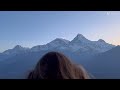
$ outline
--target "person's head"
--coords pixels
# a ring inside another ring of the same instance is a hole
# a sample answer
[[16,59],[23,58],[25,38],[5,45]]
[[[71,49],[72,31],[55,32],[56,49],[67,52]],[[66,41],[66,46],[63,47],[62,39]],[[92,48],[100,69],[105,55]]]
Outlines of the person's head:
[[89,78],[85,75],[87,73],[84,73],[83,69],[79,68],[70,61],[69,58],[68,58],[64,55],[62,53],[56,52],[50,52],[46,54],[40,59],[35,68],[32,72],[29,73],[28,78],[29,79],[85,79]]

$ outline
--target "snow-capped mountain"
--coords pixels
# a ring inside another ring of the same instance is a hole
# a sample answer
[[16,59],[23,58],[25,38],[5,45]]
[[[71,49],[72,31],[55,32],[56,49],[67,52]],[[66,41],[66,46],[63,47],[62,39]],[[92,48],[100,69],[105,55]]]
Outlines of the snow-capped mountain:
[[24,53],[25,54],[29,52],[31,50],[28,48],[26,48],[19,45],[16,45],[13,49],[9,49],[5,51],[2,53],[0,53],[0,61],[1,61],[8,58],[12,57],[18,54]]
[[70,41],[60,38],[56,38],[56,39],[45,45],[49,47],[49,49],[60,48],[65,46],[69,44]]
[[46,45],[54,47],[62,46],[70,43],[69,42],[69,41],[61,38],[57,38]]
[[85,38],[83,35],[79,34],[70,42],[70,43],[69,47],[74,51],[79,52],[83,52],[81,51],[85,52],[89,53],[87,52],[92,53],[90,52],[97,53],[104,52],[113,48],[114,47],[116,46],[109,44],[104,41],[105,40],[100,39],[97,41],[91,41]]
[[73,43],[80,43],[78,44],[82,43],[86,43],[91,42],[89,40],[85,38],[82,34],[77,34],[77,36],[70,42]]
[[[114,49],[112,49],[116,46],[105,42],[104,40],[100,39],[97,41],[91,41],[87,39],[82,35],[81,34],[77,34],[77,36],[71,40],[71,41],[60,38],[56,38],[56,39],[44,45],[38,45],[31,48],[26,48],[19,45],[16,46],[12,49],[7,50],[2,53],[0,53],[0,78],[25,78],[26,73],[33,68],[41,57],[46,53],[50,51],[58,51],[63,53],[67,56],[74,62],[79,63],[83,65],[84,65],[88,62],[89,62],[90,65],[87,66],[89,66],[93,65],[94,68],[94,64],[91,64],[90,63],[96,62],[97,61],[92,61],[89,59],[97,55],[98,55],[107,51],[113,50],[117,51]],[[105,58],[101,61],[99,62],[104,63]],[[91,66],[89,71],[92,72]],[[115,53],[113,53],[108,56],[113,56],[111,55]],[[99,64],[98,62],[96,65]],[[108,63],[106,62],[105,62],[106,64]],[[87,68],[89,69],[90,68],[86,67]],[[98,68],[97,68],[98,70],[100,69]],[[111,64],[112,66],[112,61]]]
[[56,38],[56,39],[50,42],[45,45],[38,45],[31,48],[31,52],[40,51],[51,50],[57,48],[62,49],[69,44],[70,41],[60,38]]
[[56,38],[56,39],[44,45],[38,45],[31,48],[29,48],[31,49],[22,47],[19,45],[16,46],[12,49],[10,49],[3,52],[3,54],[8,54],[6,55],[12,54],[16,54],[28,52],[37,52],[49,50],[53,50],[64,51],[76,52],[81,54],[82,53],[97,53],[104,52],[113,48],[114,47],[116,46],[109,44],[104,41],[105,40],[100,39],[97,41],[91,41],[87,39],[81,34],[77,34],[77,36],[71,41],[60,38]]
[[77,34],[77,36],[70,42],[69,47],[73,52],[79,50],[83,50],[84,52],[85,48],[84,48],[89,42],[90,44],[90,41],[86,39],[83,35],[79,34]]
[[43,50],[48,50],[48,47],[45,45],[38,45],[33,47],[29,50],[32,52],[37,52]]
[[19,45],[16,45],[13,49],[9,49],[3,52],[3,54],[9,55],[10,54],[16,54],[28,52],[29,48],[26,48]]

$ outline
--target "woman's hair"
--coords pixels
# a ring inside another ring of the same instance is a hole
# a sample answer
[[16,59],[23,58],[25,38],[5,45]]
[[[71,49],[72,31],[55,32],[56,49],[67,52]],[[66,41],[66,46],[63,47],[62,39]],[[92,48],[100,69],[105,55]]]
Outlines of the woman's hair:
[[86,72],[81,65],[80,67],[72,63],[66,56],[61,53],[57,52],[50,52],[46,54],[39,60],[39,61],[36,66],[34,70],[29,73],[28,78],[29,79],[89,79],[89,77]]

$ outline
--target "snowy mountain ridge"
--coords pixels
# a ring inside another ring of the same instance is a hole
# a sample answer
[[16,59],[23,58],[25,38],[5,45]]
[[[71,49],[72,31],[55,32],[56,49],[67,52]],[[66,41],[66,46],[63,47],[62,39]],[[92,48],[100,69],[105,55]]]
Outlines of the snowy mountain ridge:
[[3,52],[3,54],[13,54],[20,53],[24,52],[22,53],[29,52],[35,52],[49,50],[62,50],[67,51],[69,50],[71,52],[77,52],[81,51],[79,52],[83,51],[86,52],[84,51],[88,52],[88,51],[90,52],[91,50],[96,52],[94,53],[100,52],[104,52],[113,48],[114,46],[115,48],[115,45],[109,44],[104,41],[105,40],[100,39],[97,41],[91,41],[87,39],[81,34],[77,34],[77,36],[71,41],[64,39],[60,38],[56,38],[56,39],[44,45],[38,45],[31,48],[26,48],[19,45],[15,46],[13,49],[9,49]]

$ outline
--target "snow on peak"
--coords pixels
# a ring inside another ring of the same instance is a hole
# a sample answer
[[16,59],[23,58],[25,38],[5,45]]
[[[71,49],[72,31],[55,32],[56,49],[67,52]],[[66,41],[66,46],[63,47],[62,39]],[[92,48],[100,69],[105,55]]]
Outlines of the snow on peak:
[[102,39],[99,39],[98,42],[102,42],[104,43],[106,42]]
[[69,44],[67,43],[71,42],[65,39],[59,38],[54,39],[56,40],[52,40],[55,41],[63,42],[67,44]]
[[83,35],[78,33],[77,36],[78,37],[85,37]]
[[17,45],[13,48],[16,49],[22,49],[23,47],[19,45]]
[[15,50],[20,50],[24,51],[25,50],[29,50],[29,48],[20,46],[21,45],[17,45],[12,49]]
[[46,44],[47,47],[51,49],[54,48],[60,47],[63,46],[68,45],[70,41],[60,38],[56,38],[56,39]]
[[30,49],[23,47],[19,45],[17,45],[12,49],[7,50],[3,53],[11,54],[12,52],[14,53],[23,52],[34,51],[49,50],[55,49],[64,50],[69,50],[73,52],[78,50],[83,51],[85,51],[87,48],[87,51],[93,50],[94,51],[105,51],[110,49],[115,46],[109,44],[104,41],[105,40],[100,39],[97,41],[91,41],[87,39],[81,34],[77,34],[77,36],[71,41],[65,39],[59,38],[57,38],[50,42],[44,45],[39,45],[35,46]]
[[87,43],[91,41],[87,39],[81,34],[77,34],[77,36],[70,42],[73,43],[81,43],[82,42],[83,43]]
[[47,44],[55,46],[57,45],[57,46],[62,44],[62,45],[70,43],[69,42],[69,41],[61,38],[57,38],[54,40]]
[[38,45],[33,47],[32,46],[31,51],[37,51],[44,50],[48,50],[48,49],[47,45]]
[[77,34],[77,36],[72,40],[76,41],[77,40],[81,41],[88,40],[81,34]]

